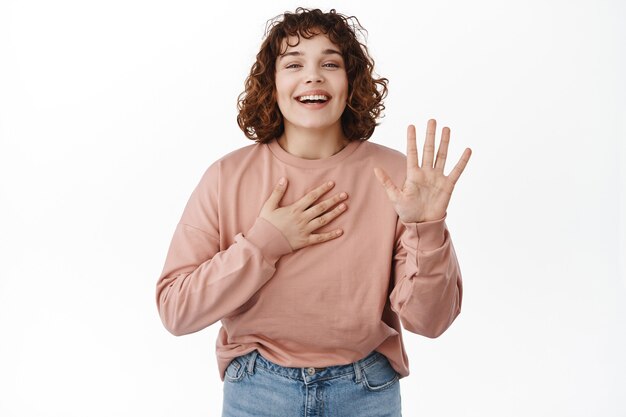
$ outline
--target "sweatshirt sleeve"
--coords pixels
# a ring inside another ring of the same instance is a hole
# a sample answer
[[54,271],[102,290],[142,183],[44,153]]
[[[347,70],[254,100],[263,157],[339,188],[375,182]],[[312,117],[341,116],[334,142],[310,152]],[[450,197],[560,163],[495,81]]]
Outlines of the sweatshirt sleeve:
[[398,220],[398,227],[394,257],[394,287],[390,295],[391,308],[398,314],[405,329],[411,332],[431,338],[439,337],[451,324],[460,313],[462,300],[462,279],[457,259],[445,221],[445,215],[441,220],[419,223],[403,223]]
[[220,169],[218,160],[208,168],[189,198],[171,241],[163,270],[156,284],[156,301],[161,320],[168,331],[177,336],[198,331],[234,313],[248,301],[275,273],[275,264],[282,255],[292,252],[292,248],[282,233],[265,219],[258,217],[252,227],[245,233],[238,233],[229,247],[220,251],[220,239],[218,202]]

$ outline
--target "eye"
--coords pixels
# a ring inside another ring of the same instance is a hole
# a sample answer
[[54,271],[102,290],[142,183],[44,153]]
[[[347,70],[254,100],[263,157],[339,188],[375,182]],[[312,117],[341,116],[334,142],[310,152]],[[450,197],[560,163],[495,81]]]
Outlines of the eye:
[[333,68],[337,68],[341,67],[337,64],[333,63],[327,63],[323,65],[324,67]]
[[289,69],[293,69],[296,68],[301,67],[301,65],[296,63],[291,63],[293,64],[288,64],[285,68]]

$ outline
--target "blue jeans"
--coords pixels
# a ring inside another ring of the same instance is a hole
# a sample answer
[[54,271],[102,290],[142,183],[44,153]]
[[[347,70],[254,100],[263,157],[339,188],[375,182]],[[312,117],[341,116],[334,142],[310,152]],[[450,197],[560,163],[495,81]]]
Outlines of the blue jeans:
[[363,359],[348,365],[333,366],[324,368],[296,368],[284,367],[267,360],[255,350],[231,361],[226,370],[223,389],[223,417],[319,417],[346,417],[350,416],[367,417],[401,417],[401,401],[399,377],[385,356],[375,351]]

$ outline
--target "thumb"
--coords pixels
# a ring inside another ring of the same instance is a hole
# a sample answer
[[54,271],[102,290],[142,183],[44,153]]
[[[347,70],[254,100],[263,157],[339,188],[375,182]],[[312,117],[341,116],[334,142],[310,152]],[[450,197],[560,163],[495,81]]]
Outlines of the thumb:
[[383,169],[377,167],[373,169],[378,180],[385,189],[389,198],[392,202],[397,200],[397,196],[399,192],[398,188],[392,183],[391,179]]
[[265,203],[266,207],[268,204],[271,209],[276,209],[282,198],[284,194],[287,187],[287,180],[285,177],[281,177],[279,181],[273,190],[270,196]]

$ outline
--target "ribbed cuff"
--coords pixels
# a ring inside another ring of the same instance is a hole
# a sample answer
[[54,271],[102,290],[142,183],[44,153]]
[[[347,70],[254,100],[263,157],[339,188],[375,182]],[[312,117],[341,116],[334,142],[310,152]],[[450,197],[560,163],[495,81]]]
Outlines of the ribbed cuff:
[[281,256],[293,252],[293,250],[285,237],[279,229],[262,217],[258,217],[252,227],[244,237],[260,249],[265,259],[270,263],[275,264]]
[[442,218],[438,220],[416,223],[403,223],[407,229],[405,236],[406,241],[418,241],[416,250],[425,251],[433,250],[443,246],[445,239],[445,221],[447,214]]

